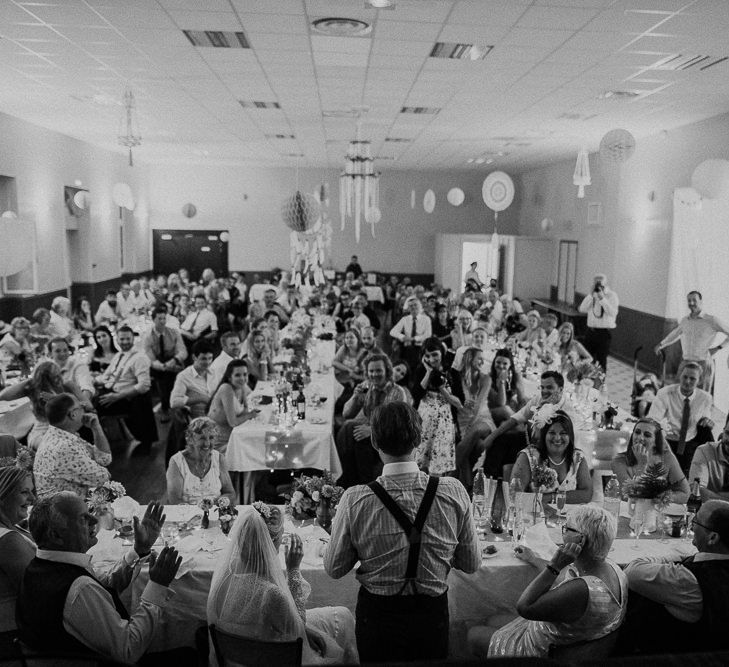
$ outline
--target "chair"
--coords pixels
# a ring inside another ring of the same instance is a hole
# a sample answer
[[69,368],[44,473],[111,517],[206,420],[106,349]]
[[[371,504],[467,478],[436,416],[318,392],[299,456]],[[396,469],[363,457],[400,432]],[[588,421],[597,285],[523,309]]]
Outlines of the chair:
[[618,629],[596,640],[579,642],[572,644],[550,647],[549,657],[560,662],[591,662],[596,660],[608,658],[611,654],[617,642],[619,631]]
[[218,629],[214,625],[210,625],[209,629],[216,657],[219,664],[223,667],[231,663],[242,664],[248,667],[269,667],[273,665],[280,667],[299,667],[302,663],[303,642],[302,637],[292,641],[281,642],[256,640],[233,635]]

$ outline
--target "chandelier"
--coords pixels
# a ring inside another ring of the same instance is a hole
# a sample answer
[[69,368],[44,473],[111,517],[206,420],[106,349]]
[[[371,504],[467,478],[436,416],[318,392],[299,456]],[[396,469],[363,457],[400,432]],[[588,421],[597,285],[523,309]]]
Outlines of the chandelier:
[[129,151],[129,167],[133,166],[132,148],[142,145],[142,139],[135,113],[135,99],[131,90],[127,89],[124,94],[123,101],[124,111],[120,119],[119,126],[118,143],[123,146],[127,147]]
[[361,139],[361,124],[358,119],[356,137],[355,141],[350,141],[343,171],[340,175],[340,208],[341,228],[343,232],[347,217],[353,217],[355,226],[355,239],[358,244],[360,237],[361,217],[370,225],[373,239],[375,235],[374,228],[381,218],[381,213],[379,207],[379,181],[380,173],[374,171],[374,160],[371,156],[371,143]]

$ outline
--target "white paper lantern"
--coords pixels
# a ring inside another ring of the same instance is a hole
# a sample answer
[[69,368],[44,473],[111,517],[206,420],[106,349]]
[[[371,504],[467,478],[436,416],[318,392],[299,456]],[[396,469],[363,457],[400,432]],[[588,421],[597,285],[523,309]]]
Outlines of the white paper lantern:
[[220,241],[226,243],[228,242],[230,237],[229,233],[224,231],[219,235]]
[[293,230],[299,232],[304,232],[312,228],[319,218],[321,211],[320,205],[312,195],[303,193],[296,191],[292,196],[283,201],[281,212],[283,220],[288,227]]
[[426,213],[432,213],[435,207],[436,201],[436,197],[434,192],[432,189],[428,189],[424,196],[423,203],[423,207]]
[[709,159],[698,165],[694,171],[691,178],[691,185],[704,197],[711,199],[729,199],[729,161],[724,159]]
[[456,187],[448,191],[447,195],[447,199],[449,203],[453,206],[458,207],[463,203],[465,199],[465,195],[462,189]]
[[81,190],[74,194],[73,200],[75,205],[80,209],[85,209],[89,201],[88,196],[88,192]]
[[188,203],[183,206],[182,211],[183,215],[188,218],[191,218],[195,216],[197,212],[195,205],[191,203]]
[[482,196],[484,201],[489,208],[496,212],[502,211],[509,207],[513,201],[515,192],[514,184],[510,176],[502,171],[495,171],[488,175],[484,181],[482,188]]
[[541,228],[544,232],[548,232],[552,230],[554,226],[554,223],[552,219],[548,218],[543,218],[540,224]]

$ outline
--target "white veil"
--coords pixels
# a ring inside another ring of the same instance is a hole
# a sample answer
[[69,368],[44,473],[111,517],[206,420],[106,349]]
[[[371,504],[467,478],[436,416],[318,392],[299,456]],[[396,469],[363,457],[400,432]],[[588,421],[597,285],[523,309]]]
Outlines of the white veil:
[[235,522],[230,533],[230,542],[215,569],[208,598],[207,617],[209,624],[214,624],[229,633],[269,641],[289,641],[299,637],[305,638],[305,626],[297,611],[293,598],[289,590],[285,574],[265,520],[256,509],[249,507],[242,510]]

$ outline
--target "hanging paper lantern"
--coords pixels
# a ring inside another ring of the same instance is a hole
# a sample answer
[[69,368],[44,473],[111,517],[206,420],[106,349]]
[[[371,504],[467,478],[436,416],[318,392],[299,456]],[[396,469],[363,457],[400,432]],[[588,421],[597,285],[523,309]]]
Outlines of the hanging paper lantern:
[[601,140],[599,152],[601,159],[607,162],[618,163],[622,163],[628,160],[632,155],[635,150],[636,142],[632,134],[626,130],[622,129],[615,129],[606,133]]
[[540,223],[541,229],[545,232],[551,231],[554,227],[554,223],[552,219],[548,218],[544,218]]
[[183,215],[188,218],[192,218],[196,215],[197,211],[196,207],[193,204],[189,203],[183,206],[182,211]]
[[585,192],[585,186],[591,185],[591,178],[590,173],[589,158],[587,150],[583,148],[578,153],[573,179],[573,184],[578,186],[577,198],[584,198]]
[[435,194],[432,189],[428,189],[424,196],[423,203],[423,207],[426,213],[432,213],[435,207],[436,202],[436,198]]
[[691,185],[704,197],[712,199],[729,199],[729,161],[724,159],[711,159],[703,162],[697,166],[692,175],[691,180]]
[[302,193],[297,190],[295,194],[283,201],[281,212],[283,220],[288,227],[293,230],[299,232],[304,232],[312,228],[319,218],[321,211],[320,205],[312,195]]
[[75,193],[73,199],[75,205],[80,209],[85,209],[89,201],[88,194],[86,191],[80,190]]
[[484,181],[482,188],[482,196],[484,201],[489,208],[496,212],[502,211],[509,207],[513,201],[515,192],[514,184],[510,176],[504,172],[500,171],[495,171],[488,175]]
[[449,203],[453,206],[458,207],[463,203],[465,199],[465,195],[462,189],[456,187],[451,189],[447,194],[447,199]]
[[224,230],[219,236],[221,242],[227,243],[229,240],[230,236],[228,232]]

